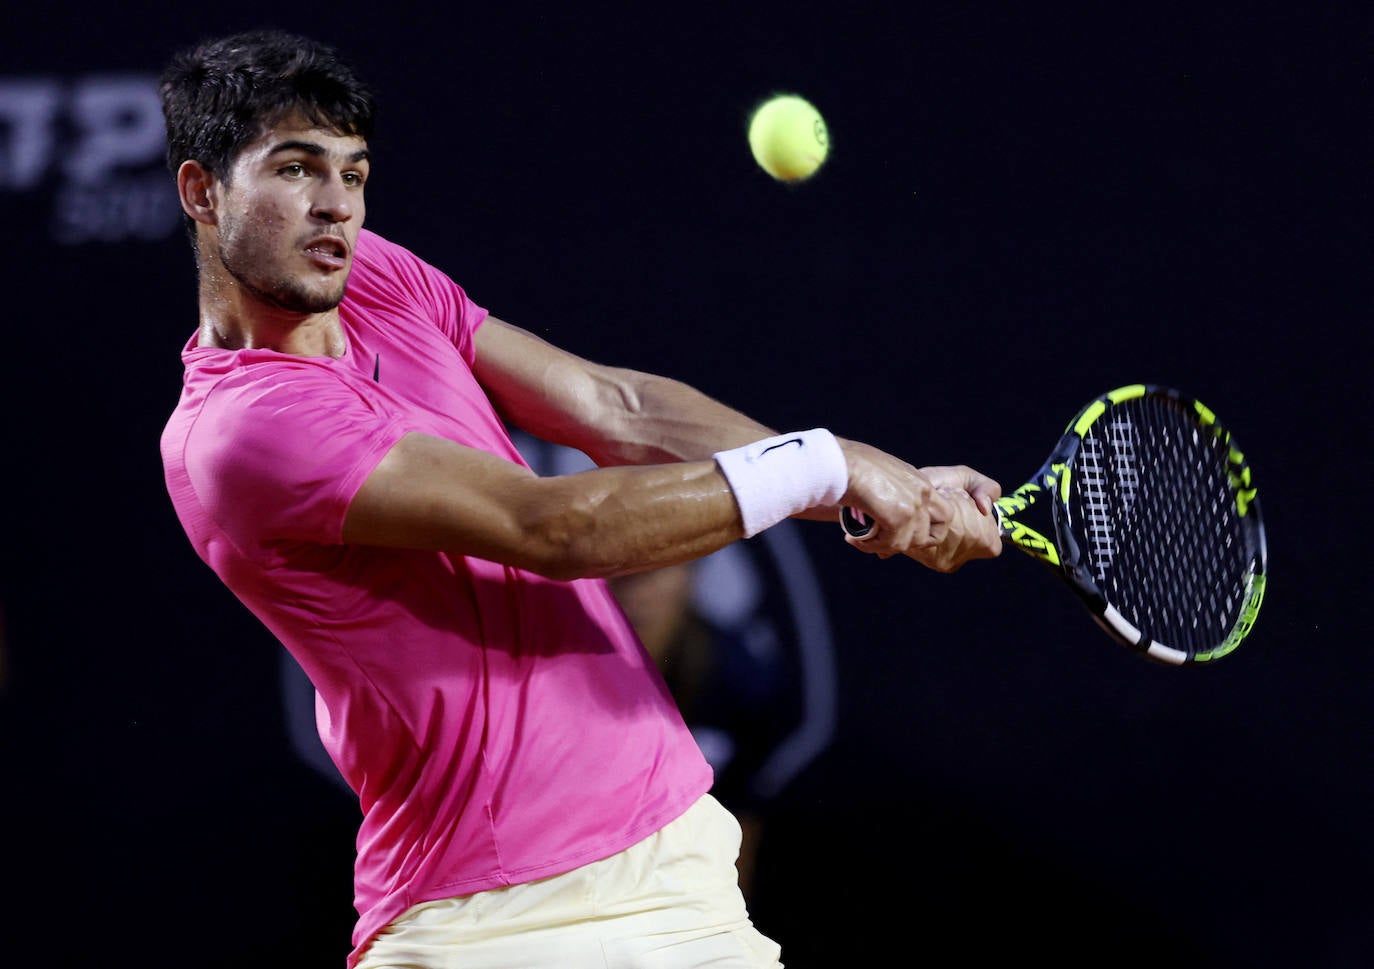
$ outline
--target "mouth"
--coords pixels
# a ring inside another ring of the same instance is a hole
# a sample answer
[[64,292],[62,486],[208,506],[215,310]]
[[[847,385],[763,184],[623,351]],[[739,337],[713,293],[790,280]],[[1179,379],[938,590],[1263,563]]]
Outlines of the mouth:
[[320,236],[308,242],[304,248],[304,252],[315,264],[327,269],[335,270],[344,268],[347,264],[348,248],[343,240],[335,236]]

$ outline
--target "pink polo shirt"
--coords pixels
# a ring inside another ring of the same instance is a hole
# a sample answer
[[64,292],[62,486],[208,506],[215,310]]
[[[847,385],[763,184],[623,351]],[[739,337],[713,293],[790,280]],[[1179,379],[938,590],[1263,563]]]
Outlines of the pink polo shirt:
[[553,876],[620,851],[668,823],[710,788],[712,776],[656,669],[602,580],[553,581],[512,567],[461,555],[343,545],[340,531],[349,502],[378,461],[409,431],[439,436],[524,464],[471,371],[474,333],[486,316],[448,276],[364,229],[340,315],[348,347],[342,358],[297,357],[270,351],[185,347],[184,392],[161,437],[166,481],[176,512],[199,555],[296,658],[317,688],[317,724],[324,746],[360,799],[352,965],[378,930],[415,903]]

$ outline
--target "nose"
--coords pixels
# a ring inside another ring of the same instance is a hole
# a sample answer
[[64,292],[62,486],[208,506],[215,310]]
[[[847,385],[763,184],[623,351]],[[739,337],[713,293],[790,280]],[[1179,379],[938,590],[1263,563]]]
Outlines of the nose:
[[312,200],[311,215],[316,218],[328,223],[346,222],[354,217],[358,202],[340,177],[336,175],[318,182],[319,186]]

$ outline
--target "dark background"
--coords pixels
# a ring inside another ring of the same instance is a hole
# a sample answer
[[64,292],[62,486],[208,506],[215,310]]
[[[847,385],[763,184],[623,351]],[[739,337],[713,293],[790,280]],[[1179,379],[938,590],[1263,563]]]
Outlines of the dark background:
[[[745,3],[716,6],[330,5],[303,9],[94,7],[12,9],[0,37],[0,79],[73,87],[100,75],[154,75],[174,49],[208,34],[266,24],[305,31],[342,47],[382,95],[367,223],[443,267],[490,310],[589,357],[676,375],[781,429],[823,425],[926,463],[971,463],[1012,487],[1035,467],[1071,412],[1101,390],[1143,380],[1178,385],[1211,405],[1251,457],[1269,530],[1271,585],[1254,637],[1214,668],[1158,668],[1111,644],[1037,563],[1015,554],[947,576],[855,554],[825,525],[803,529],[837,621],[841,710],[833,749],[779,804],[765,839],[755,921],[782,942],[789,969],[923,960],[982,964],[995,954],[1067,965],[1349,968],[1374,964],[1371,672],[1359,539],[1371,469],[1366,330],[1369,318],[1370,12],[1365,4],[1105,5],[1047,14],[1031,5],[942,3],[894,10]],[[278,691],[277,648],[192,554],[164,492],[156,441],[179,390],[179,349],[195,327],[194,265],[180,228],[104,240],[61,238],[53,212],[80,208],[62,161],[77,137],[59,123],[41,182],[0,191],[4,440],[0,596],[6,624],[1,741],[5,854],[0,963],[21,952],[52,966],[342,966],[352,918],[349,878],[356,808],[288,751]],[[803,185],[776,184],[754,165],[744,135],[751,107],[779,90],[808,96],[830,123],[832,157]],[[164,178],[155,162],[109,175],[115,187]]]

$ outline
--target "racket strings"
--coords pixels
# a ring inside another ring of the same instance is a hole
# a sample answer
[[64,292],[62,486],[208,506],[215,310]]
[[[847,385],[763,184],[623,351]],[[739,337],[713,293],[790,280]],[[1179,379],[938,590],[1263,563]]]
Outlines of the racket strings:
[[1209,649],[1223,639],[1238,619],[1251,569],[1251,555],[1233,493],[1228,443],[1208,428],[1200,427],[1192,413],[1171,400],[1149,396],[1113,406],[1085,432],[1075,459],[1069,510],[1072,529],[1091,577],[1107,601],[1149,639],[1190,652]]

